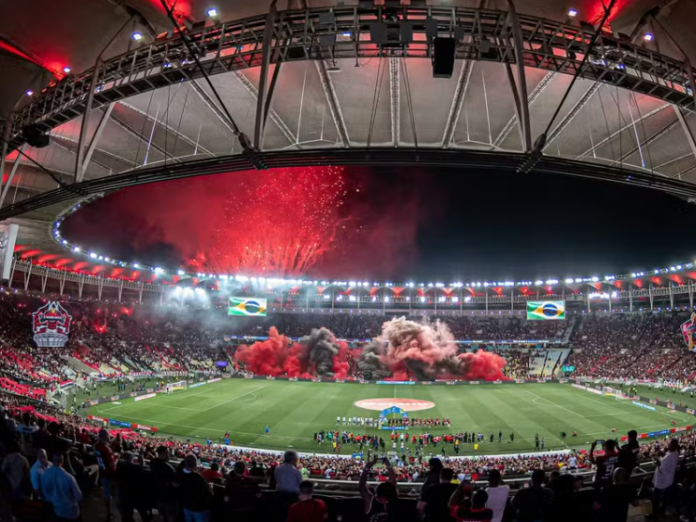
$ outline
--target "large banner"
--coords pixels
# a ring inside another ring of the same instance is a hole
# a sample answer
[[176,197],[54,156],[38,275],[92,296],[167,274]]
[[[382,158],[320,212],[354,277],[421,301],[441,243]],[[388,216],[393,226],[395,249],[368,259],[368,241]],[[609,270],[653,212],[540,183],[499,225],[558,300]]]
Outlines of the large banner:
[[687,321],[681,324],[681,331],[684,341],[688,348],[692,351],[696,351],[696,313],[692,313],[691,318]]
[[38,347],[63,347],[67,342],[71,324],[72,318],[64,308],[57,301],[50,301],[40,308],[32,314],[34,338],[33,338]]
[[565,301],[527,301],[527,320],[565,320]]
[[0,280],[8,280],[10,277],[13,253],[19,228],[19,225],[15,224],[0,224]]
[[267,300],[264,298],[229,297],[228,315],[233,316],[266,316],[267,306]]

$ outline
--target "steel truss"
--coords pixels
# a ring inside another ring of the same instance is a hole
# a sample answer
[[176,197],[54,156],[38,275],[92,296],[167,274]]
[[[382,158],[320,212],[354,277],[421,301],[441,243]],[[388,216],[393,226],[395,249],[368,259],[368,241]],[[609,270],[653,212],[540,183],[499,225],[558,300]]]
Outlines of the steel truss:
[[[406,6],[399,7],[363,6],[303,9],[279,12],[283,16],[269,17],[264,15],[212,26],[189,34],[200,61],[208,75],[220,74],[270,63],[309,60],[386,57],[431,58],[432,49],[429,38],[435,26],[438,36],[454,36],[458,41],[456,58],[462,60],[482,60],[512,64],[516,63],[515,43],[509,27],[507,12],[470,8]],[[661,99],[690,111],[696,110],[693,94],[694,75],[688,64],[603,32],[584,67],[578,71],[594,30],[590,25],[581,27],[526,15],[517,15],[519,25],[518,46],[522,45],[521,65],[579,76],[594,81],[607,83]],[[37,96],[13,115],[10,129],[11,149],[23,144],[22,127],[39,122],[49,129],[84,114],[91,94],[93,107],[97,108],[144,92],[201,77],[202,73],[180,37],[174,36],[133,50],[100,63],[94,68],[77,75],[69,75]],[[370,34],[386,34],[386,40],[374,43]],[[411,33],[414,37],[402,42],[402,35]],[[264,54],[264,40],[270,47]]]
[[[523,153],[468,150],[454,150],[381,147],[359,148],[352,147],[314,150],[292,150],[257,153],[258,158],[270,168],[331,165],[373,165],[456,167],[468,166],[474,169],[514,172],[529,156]],[[76,190],[85,198],[141,184],[205,175],[253,170],[254,166],[246,154],[236,154],[173,164],[163,164],[90,180],[74,185],[67,185],[0,209],[0,220],[5,219],[75,198]],[[641,171],[627,171],[618,167],[605,166],[550,156],[543,156],[534,167],[535,172],[559,175],[567,175],[616,182],[658,190],[687,199],[696,197],[696,184]]]

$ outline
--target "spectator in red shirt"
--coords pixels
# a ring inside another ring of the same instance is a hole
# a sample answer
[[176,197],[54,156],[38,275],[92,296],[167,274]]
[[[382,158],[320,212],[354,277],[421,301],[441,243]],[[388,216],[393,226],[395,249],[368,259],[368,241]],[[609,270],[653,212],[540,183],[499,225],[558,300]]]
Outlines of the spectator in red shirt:
[[299,502],[292,504],[288,510],[288,522],[324,522],[328,517],[327,509],[325,503],[319,499],[313,499],[312,496],[314,485],[311,481],[303,480],[300,485]]
[[493,511],[485,506],[488,500],[488,493],[484,490],[480,490],[476,491],[471,499],[470,506],[468,500],[463,500],[462,505],[456,502],[458,492],[464,489],[460,487],[454,494],[450,503],[450,515],[458,522],[491,522],[493,515]]
[[113,452],[109,444],[109,434],[107,430],[101,429],[98,435],[98,442],[95,447],[95,454],[99,469],[101,483],[103,490],[103,496],[105,511],[109,519],[111,516],[111,489],[112,481],[115,475],[116,469],[116,460]]
[[214,462],[210,466],[210,468],[205,470],[201,473],[202,477],[209,483],[220,483],[223,481],[223,477],[219,470],[219,465]]
[[257,503],[260,493],[260,489],[257,480],[256,480],[245,475],[246,467],[245,462],[240,460],[235,463],[232,471],[227,477],[226,492],[231,508],[237,511],[242,512],[253,510]]

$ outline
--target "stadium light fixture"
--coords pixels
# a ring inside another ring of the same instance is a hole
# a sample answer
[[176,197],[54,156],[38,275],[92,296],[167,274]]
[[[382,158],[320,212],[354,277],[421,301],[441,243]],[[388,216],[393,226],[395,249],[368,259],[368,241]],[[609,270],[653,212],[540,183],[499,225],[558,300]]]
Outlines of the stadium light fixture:
[[138,269],[140,268],[139,264],[137,263],[133,263],[132,266],[133,268]]
[[572,8],[571,7],[568,11],[568,16],[571,18],[573,18],[577,16],[578,12],[576,9]]
[[143,38],[143,37],[142,33],[138,32],[134,32],[132,35],[132,39],[137,42],[141,41]]
[[33,90],[29,89],[30,90],[27,90],[25,94],[28,96],[33,96],[34,93]]
[[643,35],[643,40],[647,42],[651,42],[654,40],[654,36],[652,33],[648,32]]
[[73,248],[73,250],[75,253],[79,253],[81,249],[79,248],[81,247],[77,247],[77,246]]
[[69,74],[71,72],[71,68],[69,66],[65,66],[64,68],[63,66],[63,71],[65,74]]
[[213,7],[207,9],[206,13],[208,17],[213,18],[217,17],[218,16],[218,12],[217,8]]
[[89,254],[89,257],[93,259],[96,259],[98,257],[96,253],[93,252]]

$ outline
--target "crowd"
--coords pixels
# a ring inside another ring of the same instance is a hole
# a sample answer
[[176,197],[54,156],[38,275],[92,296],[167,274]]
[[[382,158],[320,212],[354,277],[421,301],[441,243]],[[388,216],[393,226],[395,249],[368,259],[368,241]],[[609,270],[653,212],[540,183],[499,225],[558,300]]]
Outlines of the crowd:
[[[212,371],[216,361],[234,361],[238,341],[224,342],[225,337],[237,335],[264,336],[272,324],[289,337],[301,337],[317,326],[327,326],[338,338],[369,339],[379,334],[385,319],[384,315],[340,313],[310,314],[280,314],[264,317],[242,317],[231,320],[213,310],[182,309],[177,307],[124,306],[117,303],[67,301],[63,303],[73,319],[69,341],[63,348],[40,348],[32,342],[31,313],[44,304],[46,300],[19,294],[2,293],[0,297],[0,387],[35,397],[43,397],[46,390],[88,373],[105,377],[116,377],[134,373]],[[696,377],[696,354],[685,349],[679,327],[689,316],[688,312],[609,314],[592,314],[567,321],[527,321],[518,317],[428,315],[411,317],[423,321],[441,321],[446,323],[456,339],[518,340],[553,339],[565,341],[570,354],[562,365],[576,368],[572,375],[608,379],[664,380],[681,384],[693,383]],[[504,372],[512,378],[538,378],[544,365],[538,363],[550,347],[528,346],[518,343],[507,346],[458,345],[460,351],[482,348],[496,352],[508,361]],[[553,358],[546,365],[543,376],[548,377],[552,367],[559,376],[560,366]],[[358,364],[351,364],[351,378],[360,378]]]
[[[357,481],[367,518],[343,518],[347,520],[417,520],[421,513],[429,520],[503,520],[532,521],[581,520],[614,521],[625,520],[628,506],[636,500],[636,486],[626,481],[635,468],[645,462],[659,462],[653,477],[652,501],[655,515],[665,506],[692,522],[694,515],[694,469],[679,467],[679,457],[689,458],[696,450],[696,433],[684,433],[677,439],[657,440],[640,445],[632,432],[626,445],[616,449],[610,440],[599,453],[594,449],[566,454],[461,458],[423,455],[419,457],[385,457],[383,453],[362,459],[345,456],[299,456],[294,452],[241,451],[215,444],[201,445],[187,441],[144,435],[121,429],[109,430],[97,423],[57,412],[50,406],[3,394],[0,401],[0,520],[30,520],[51,520],[47,513],[52,511],[62,520],[79,520],[84,496],[97,494],[103,499],[102,515],[118,510],[123,521],[130,521],[137,510],[143,521],[150,521],[155,508],[161,521],[176,521],[183,514],[187,521],[208,521],[211,510],[234,515],[234,519],[251,520],[262,515],[266,520],[324,520],[310,517],[313,512],[327,513],[326,500],[312,500],[313,483],[322,478]],[[420,489],[407,490],[406,500],[418,492],[418,503],[404,503],[396,488],[399,483],[420,484]],[[527,485],[516,492],[504,483],[510,476],[526,476]],[[574,470],[595,471],[591,485],[584,481]],[[262,499],[271,494],[275,495],[271,515]],[[368,487],[368,481],[378,484],[375,489]],[[477,512],[484,518],[470,518]]]
[[649,313],[598,315],[589,316],[579,323],[572,337],[572,351],[565,364],[575,366],[575,374],[590,377],[612,379],[665,380],[686,383],[693,382],[696,375],[696,353],[686,350],[679,326],[690,317],[688,312],[661,312]]

